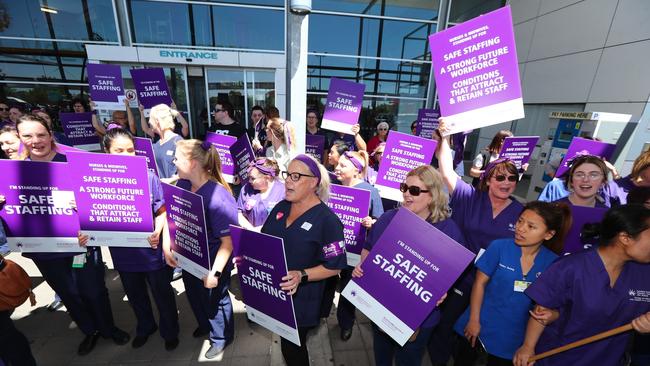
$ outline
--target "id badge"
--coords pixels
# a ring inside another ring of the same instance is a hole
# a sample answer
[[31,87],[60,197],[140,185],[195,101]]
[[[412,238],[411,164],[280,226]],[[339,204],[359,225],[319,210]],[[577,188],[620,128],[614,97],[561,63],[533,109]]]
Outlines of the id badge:
[[72,269],[73,268],[83,268],[86,262],[86,253],[82,253],[73,257]]
[[514,291],[517,292],[524,292],[531,283],[532,282],[522,281],[515,281],[514,284]]

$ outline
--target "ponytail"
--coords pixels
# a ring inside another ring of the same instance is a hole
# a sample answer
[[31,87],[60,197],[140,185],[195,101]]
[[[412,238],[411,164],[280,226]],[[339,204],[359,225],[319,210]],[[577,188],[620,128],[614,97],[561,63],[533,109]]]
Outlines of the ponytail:
[[580,232],[583,239],[598,239],[599,245],[604,246],[612,245],[619,234],[623,232],[635,238],[642,232],[650,227],[647,222],[650,217],[650,209],[638,204],[628,204],[609,209],[600,223],[595,223],[585,224]]

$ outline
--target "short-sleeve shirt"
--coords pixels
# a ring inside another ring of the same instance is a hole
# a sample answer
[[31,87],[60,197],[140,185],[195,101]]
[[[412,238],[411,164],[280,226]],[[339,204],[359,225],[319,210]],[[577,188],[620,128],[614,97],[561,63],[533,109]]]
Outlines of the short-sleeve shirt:
[[[155,249],[144,247],[145,248],[110,247],[111,256],[116,270],[126,272],[146,272],[159,270],[165,266],[164,256],[162,250],[162,243]],[[150,192],[151,206],[154,217],[157,211],[164,207],[164,197],[160,180],[153,172],[148,171],[148,183]]]
[[[343,229],[343,225],[338,218],[325,203],[321,202],[308,210],[295,220],[290,226],[286,228],[286,222],[292,204],[284,199],[273,208],[261,231],[264,233],[283,238],[288,270],[300,270],[322,265],[326,268],[334,270],[347,268]],[[294,306],[296,314],[297,326],[302,327],[316,326],[319,322],[320,308],[325,287],[325,280],[319,280],[299,285],[297,292],[293,296]],[[329,250],[333,248],[337,250]]]
[[236,122],[226,125],[218,123],[213,124],[209,129],[210,132],[214,132],[222,135],[226,135],[233,136],[238,138],[246,132],[242,125]]
[[[477,269],[489,276],[489,281],[486,286],[480,313],[480,321],[481,327],[479,336],[488,353],[506,359],[512,359],[516,351],[523,343],[527,323],[532,302],[529,297],[525,295],[521,286],[515,292],[515,281],[520,281],[532,283],[556,260],[558,256],[542,245],[534,260],[534,264],[526,275],[523,274],[520,261],[522,254],[521,248],[511,239],[500,239],[491,243],[486,251],[478,260],[476,264]],[[469,307],[458,320],[454,328],[456,332],[462,335],[469,320],[470,312]]]
[[563,180],[559,178],[554,178],[549,182],[548,182],[540,194],[538,198],[539,201],[550,202],[558,200],[565,197],[569,196],[570,192],[566,188]]
[[[209,180],[194,193],[202,197],[205,215],[210,261],[213,262],[221,244],[221,237],[230,236],[230,229],[229,224],[238,225],[238,217],[237,204],[233,196],[220,184],[211,180]],[[177,182],[177,187],[190,191],[191,189],[191,181],[182,179]]]
[[183,140],[182,136],[176,135],[161,144],[161,140],[160,140],[152,145],[155,159],[160,178],[169,178],[176,174],[176,167],[173,161],[175,156],[176,143],[180,140]]
[[[536,347],[537,354],[625,324],[650,310],[650,265],[633,262],[626,262],[613,288],[610,285],[610,279],[597,249],[591,249],[563,257],[550,266],[525,292],[534,302],[542,306],[559,311],[559,319],[545,327]],[[631,334],[626,332],[537,361],[536,365],[544,366],[555,365],[589,366],[596,365],[622,365],[624,353]]]
[[250,183],[246,183],[241,190],[237,203],[238,209],[249,222],[255,227],[263,225],[264,222],[275,205],[284,199],[285,195],[285,190],[284,183],[278,180],[275,180],[270,188],[267,196],[263,199],[261,192],[253,189],[252,185]]
[[[389,224],[397,213],[399,209],[392,209],[384,213],[371,228],[364,244],[364,248],[370,252],[384,232]],[[465,244],[465,239],[460,229],[452,219],[449,218],[432,224],[430,224],[455,241],[463,245]],[[436,306],[424,321],[420,327],[427,328],[436,326],[440,320],[440,310]]]
[[266,150],[266,157],[274,159],[278,163],[280,171],[287,171],[289,163],[294,158],[293,154],[288,151],[286,144],[282,144],[277,150],[271,145]]
[[379,218],[384,212],[382,203],[381,198],[377,189],[366,181],[362,181],[353,187],[355,188],[367,190],[371,192],[370,209],[369,217],[370,216],[374,218]]
[[603,196],[605,203],[608,207],[616,207],[627,203],[627,197],[628,193],[636,187],[632,181],[630,174],[628,176],[611,181],[603,188]]

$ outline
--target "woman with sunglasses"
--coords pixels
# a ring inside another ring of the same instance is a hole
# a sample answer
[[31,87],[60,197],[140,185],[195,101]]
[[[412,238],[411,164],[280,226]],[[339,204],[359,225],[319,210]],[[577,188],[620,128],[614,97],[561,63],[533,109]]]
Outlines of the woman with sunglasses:
[[237,200],[239,225],[247,229],[259,231],[267,218],[270,211],[274,208],[276,204],[284,199],[285,195],[285,189],[284,184],[279,178],[279,166],[274,160],[266,158],[258,158],[251,162],[248,168],[248,182],[243,187]]
[[[87,355],[93,350],[99,337],[109,338],[119,345],[126,344],[130,338],[128,334],[115,326],[110,302],[107,289],[104,280],[105,269],[101,252],[98,247],[88,248],[87,253],[22,253],[26,257],[32,259],[48,284],[62,300],[71,317],[85,336],[77,351],[79,355]],[[20,117],[16,126],[21,141],[24,147],[23,157],[27,160],[45,162],[67,162],[66,157],[56,151],[56,146],[52,131],[46,121],[37,116],[29,114]],[[85,262],[82,268],[73,268],[73,259],[78,254]],[[0,208],[4,201],[4,197],[0,193]]]
[[[362,179],[366,174],[366,170],[368,167],[368,154],[364,151],[357,152],[345,152],[340,158],[337,166],[335,170],[335,174],[341,185],[370,191],[371,195],[369,214],[360,222],[364,228],[370,229],[374,223],[384,212],[380,195],[377,189]],[[340,336],[343,341],[350,340],[355,319],[355,307],[348,300],[341,296],[339,299],[337,310],[337,317],[338,323],[341,329]],[[347,285],[351,277],[353,267],[349,266],[341,271],[339,288],[343,289]],[[323,305],[328,308],[330,307],[334,296],[334,291],[332,291],[330,296],[325,297]],[[329,314],[329,310],[325,313]]]
[[470,306],[459,319],[455,326],[456,332],[467,339],[461,342],[458,358],[454,358],[454,366],[473,365],[475,357],[474,346],[479,343],[483,344],[488,354],[487,366],[510,366],[515,352],[522,344],[529,311],[532,304],[529,298],[523,292],[562,252],[563,240],[571,225],[571,212],[567,203],[548,203],[534,200],[526,205],[515,226],[515,239],[500,239],[492,242],[486,251],[476,262],[477,271],[471,294]]
[[188,300],[198,324],[192,337],[201,338],[209,334],[210,346],[205,355],[207,359],[217,358],[233,340],[235,328],[234,324],[232,303],[229,295],[230,273],[232,268],[230,260],[233,249],[229,225],[237,225],[237,206],[229,186],[222,174],[221,163],[218,152],[210,143],[193,139],[177,141],[174,161],[180,178],[176,186],[202,196],[208,240],[208,248],[212,271],[202,281],[189,273],[184,273],[183,280]]
[[272,118],[268,121],[266,130],[268,139],[271,143],[271,145],[266,151],[266,157],[273,159],[277,162],[281,171],[286,171],[289,163],[295,154],[295,132],[291,122],[278,118]]
[[[405,182],[400,185],[400,189],[403,193],[403,200],[402,207],[409,210],[441,231],[452,239],[462,244],[466,241],[458,226],[450,217],[447,196],[443,189],[443,180],[439,173],[431,166],[424,165],[410,171],[407,175]],[[440,312],[437,306],[428,317],[427,317],[411,339],[402,347],[397,344],[386,334],[373,324],[373,348],[376,365],[393,365],[393,358],[398,366],[407,365],[420,365],[429,336],[440,319]],[[367,257],[370,251],[384,232],[387,226],[399,210],[393,209],[384,213],[372,227],[362,250],[360,263],[354,269],[352,276],[357,278],[363,276],[361,265]],[[439,306],[444,297],[437,302]]]
[[290,163],[286,172],[282,172],[285,182],[286,199],[276,204],[260,231],[264,233],[280,237],[284,240],[288,272],[282,279],[281,288],[293,297],[294,306],[301,346],[297,346],[283,338],[281,340],[281,351],[287,366],[301,365],[308,366],[309,362],[306,340],[307,332],[318,325],[320,320],[320,311],[326,279],[338,275],[340,270],[346,267],[345,245],[342,223],[326,204],[329,192],[329,178],[326,169],[310,156],[302,154],[295,157]]
[[[166,227],[166,215],[162,187],[160,180],[154,173],[147,171],[150,194],[155,227],[154,231],[148,239],[150,247],[144,248],[110,247],[111,256],[115,268],[118,272],[125,292],[136,317],[136,335],[131,344],[133,348],[140,348],[146,344],[150,336],[159,329],[167,351],[175,350],[179,343],[179,330],[178,313],[174,291],[170,284],[172,270],[165,262],[165,256],[170,257],[169,253],[163,254],[163,245],[160,245],[162,232]],[[116,125],[109,125],[102,142],[106,153],[117,155],[135,156],[134,138],[129,131]],[[159,321],[157,326],[152,308],[149,292],[151,293],[159,313]],[[80,243],[85,246],[89,237],[85,235],[80,235]]]
[[[518,170],[514,163],[507,159],[498,159],[488,164],[481,176],[478,189],[463,181],[453,169],[453,159],[448,136],[440,140],[436,154],[439,162],[439,170],[447,187],[450,197],[450,206],[452,210],[452,217],[464,233],[468,249],[478,255],[486,249],[492,241],[505,238],[513,238],[515,224],[524,206],[512,196],[518,180]],[[428,348],[432,364],[447,364],[455,339],[453,325],[469,304],[471,290],[474,280],[475,268],[471,265],[455,284],[446,301],[441,307],[442,315],[441,322],[432,335]],[[442,136],[447,129],[444,118],[440,118],[439,133]],[[438,134],[434,134],[433,139],[439,138]]]
[[[536,305],[529,318],[523,344],[517,351],[513,361],[516,366],[528,366],[531,356],[632,322],[633,329],[641,333],[650,333],[650,221],[650,210],[641,205],[626,205],[609,209],[601,223],[586,226],[583,230],[583,235],[598,238],[599,246],[566,256],[555,262],[531,285],[524,292]],[[624,365],[626,351],[632,332],[625,332],[536,361],[535,366],[551,366]]]
[[373,151],[380,143],[384,143],[386,142],[389,130],[389,124],[386,122],[381,122],[376,126],[377,132],[375,136],[374,136],[368,141],[367,146],[368,151]]

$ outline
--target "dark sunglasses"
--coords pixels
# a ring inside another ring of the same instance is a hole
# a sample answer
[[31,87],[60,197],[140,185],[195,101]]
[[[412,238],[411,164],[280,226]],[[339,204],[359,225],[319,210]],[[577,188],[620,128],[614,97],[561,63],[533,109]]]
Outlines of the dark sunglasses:
[[418,196],[422,193],[425,193],[430,191],[428,190],[424,190],[417,186],[409,186],[405,183],[401,183],[400,186],[400,191],[404,193],[408,191],[412,196]]
[[510,175],[506,177],[505,175],[496,175],[494,177],[496,181],[501,182],[505,181],[506,179],[510,182],[517,182],[518,180],[518,176],[514,175]]
[[226,110],[224,109],[219,109],[215,108],[214,111],[215,113],[220,112],[222,112]]

